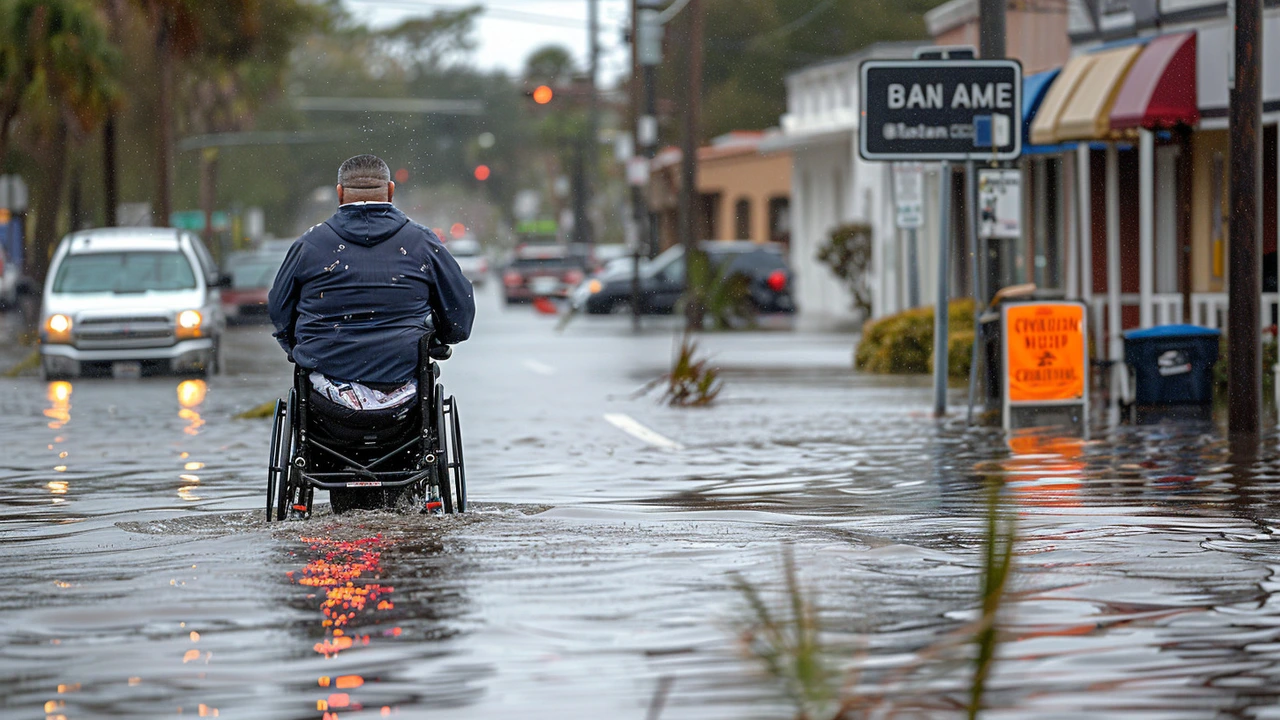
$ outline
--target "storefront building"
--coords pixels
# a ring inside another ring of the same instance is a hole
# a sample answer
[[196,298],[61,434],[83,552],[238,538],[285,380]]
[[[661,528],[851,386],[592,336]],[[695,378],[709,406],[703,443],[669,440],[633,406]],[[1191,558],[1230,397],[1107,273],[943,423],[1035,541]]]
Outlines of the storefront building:
[[[1121,359],[1123,330],[1180,322],[1223,328],[1226,308],[1227,176],[1228,132],[1226,128],[1230,32],[1223,4],[1196,0],[1152,0],[1137,14],[1128,3],[1071,1],[1073,56],[1051,80],[1037,108],[1029,108],[1029,156],[1054,158],[1060,180],[1056,191],[1038,185],[1033,172],[1030,184],[1032,226],[1053,222],[1064,241],[1062,290],[1089,303],[1098,354],[1112,360]],[[1276,123],[1280,116],[1280,7],[1266,9],[1263,67],[1264,103],[1263,181],[1264,326],[1277,322],[1276,267],[1277,146]],[[1044,208],[1055,200],[1066,208],[1055,215]]]

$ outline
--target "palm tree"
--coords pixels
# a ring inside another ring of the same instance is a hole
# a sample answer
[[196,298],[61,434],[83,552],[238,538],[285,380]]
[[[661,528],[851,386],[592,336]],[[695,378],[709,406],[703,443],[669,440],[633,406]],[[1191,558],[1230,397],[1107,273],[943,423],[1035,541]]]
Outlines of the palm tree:
[[92,132],[103,122],[120,95],[115,81],[118,56],[95,9],[83,0],[13,0],[4,4],[0,19],[0,73],[0,160],[8,149],[9,128],[19,118],[30,127],[38,145],[44,171],[35,188],[36,211],[35,248],[27,267],[28,274],[42,281],[56,236],[67,163],[68,145],[72,138]]
[[155,114],[159,124],[159,134],[156,145],[156,192],[153,216],[159,225],[167,227],[172,209],[171,180],[174,147],[175,119],[175,77],[178,64],[194,52],[199,42],[200,28],[197,16],[198,6],[196,0],[134,0],[147,19],[154,33],[155,53],[159,71],[157,100]]

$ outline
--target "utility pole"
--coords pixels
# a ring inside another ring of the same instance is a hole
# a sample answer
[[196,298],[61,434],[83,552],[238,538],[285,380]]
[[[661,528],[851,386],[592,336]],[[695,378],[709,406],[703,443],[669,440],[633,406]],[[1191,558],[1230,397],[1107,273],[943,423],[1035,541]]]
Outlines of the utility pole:
[[[636,139],[646,163],[646,175],[657,152],[658,128],[656,113],[656,67],[662,60],[662,29],[657,8],[662,0],[633,0],[635,15],[633,35],[636,63],[641,71],[643,87],[643,106],[637,113],[635,125]],[[635,209],[638,229],[636,246],[633,251],[631,306],[634,328],[639,329],[642,306],[640,282],[640,268],[642,257],[653,258],[657,251],[657,225],[648,206],[649,187],[647,183],[636,189],[637,204]]]
[[1234,440],[1257,436],[1260,422],[1262,377],[1260,335],[1261,274],[1260,257],[1261,218],[1257,209],[1262,196],[1261,167],[1261,100],[1262,0],[1234,0],[1234,80],[1231,84],[1229,113],[1230,147],[1230,198],[1227,338],[1229,370],[1228,393],[1229,433]]
[[1006,7],[1008,0],[979,0],[979,51],[981,59],[1003,59],[1006,55]]
[[[689,24],[689,33],[686,53],[688,76],[686,80],[686,94],[682,156],[681,188],[679,210],[681,225],[681,240],[685,250],[686,270],[686,287],[690,280],[689,267],[694,255],[698,250],[698,216],[700,208],[697,180],[697,156],[699,129],[700,94],[702,89],[703,33],[703,15],[700,0],[690,0],[685,10]],[[700,298],[686,290],[687,303],[685,308],[686,328],[694,331],[702,329],[704,309]]]
[[575,231],[581,241],[590,246],[594,245],[595,237],[592,213],[592,199],[599,166],[598,150],[599,140],[599,91],[598,87],[599,33],[598,0],[588,0],[589,64],[589,76],[590,101],[586,145],[584,152],[585,171],[581,191],[582,216],[575,221],[575,227],[581,225],[581,231]]

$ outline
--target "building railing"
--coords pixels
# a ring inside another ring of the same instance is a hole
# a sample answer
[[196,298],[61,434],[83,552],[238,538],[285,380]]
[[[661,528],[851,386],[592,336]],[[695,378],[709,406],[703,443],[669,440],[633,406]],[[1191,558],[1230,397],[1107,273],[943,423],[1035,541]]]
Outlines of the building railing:
[[[1191,324],[1225,331],[1228,306],[1228,293],[1191,293]],[[1153,324],[1158,325],[1183,323],[1183,295],[1179,293],[1158,293],[1151,296]],[[1280,293],[1263,293],[1261,297],[1261,328],[1269,328],[1280,322]],[[1097,340],[1101,341],[1107,315],[1107,296],[1094,296],[1090,320],[1094,325]],[[1135,293],[1125,293],[1120,296],[1121,308],[1140,308],[1140,296]]]

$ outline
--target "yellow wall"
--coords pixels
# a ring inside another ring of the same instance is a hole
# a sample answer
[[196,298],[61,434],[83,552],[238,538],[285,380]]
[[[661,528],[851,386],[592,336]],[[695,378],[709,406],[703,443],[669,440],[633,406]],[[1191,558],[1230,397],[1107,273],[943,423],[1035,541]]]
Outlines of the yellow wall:
[[[790,197],[792,164],[790,152],[781,152],[765,155],[752,153],[704,160],[699,162],[698,183],[700,193],[721,195],[715,240],[733,240],[748,239],[760,242],[769,240],[768,215],[768,202],[771,197]],[[735,205],[744,198],[750,201],[750,238],[736,238]]]
[[[1229,137],[1227,131],[1198,131],[1192,135],[1193,164],[1191,238],[1191,280],[1193,292],[1221,292],[1224,287],[1223,270],[1225,266],[1228,213],[1227,164]],[[1216,200],[1221,209],[1221,243],[1216,249],[1213,234],[1213,202],[1215,155],[1221,155],[1220,169],[1223,174],[1217,185],[1220,195]]]

